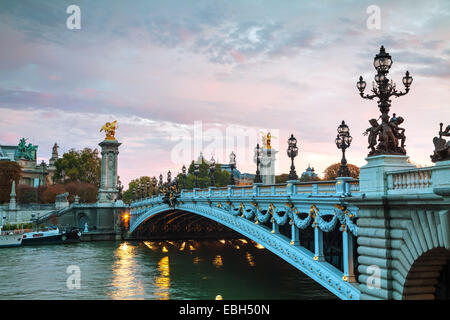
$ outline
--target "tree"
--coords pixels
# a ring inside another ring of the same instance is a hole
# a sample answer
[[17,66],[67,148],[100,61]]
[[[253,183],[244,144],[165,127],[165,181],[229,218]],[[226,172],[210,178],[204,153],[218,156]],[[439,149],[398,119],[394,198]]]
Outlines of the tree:
[[[228,185],[230,180],[230,172],[226,170],[222,170],[222,165],[215,163],[214,178],[216,188],[217,187],[224,187]],[[198,183],[200,188],[206,188],[210,186],[211,182],[209,170],[209,166],[203,159],[201,165],[200,163],[198,178]],[[186,179],[186,189],[193,189],[195,186],[196,176],[194,172],[194,161],[192,161],[188,169],[188,173]],[[183,185],[183,181],[184,177],[180,173],[178,176],[180,187],[181,189]]]
[[49,185],[42,193],[41,198],[42,203],[54,203],[56,199],[56,195],[61,194],[66,192],[64,185],[60,184]]
[[[325,169],[324,174],[324,180],[334,180],[337,178],[339,169],[340,167],[341,163],[336,163],[332,165]],[[352,164],[347,164],[348,167],[350,172],[350,176],[356,179],[359,179],[359,174],[360,168]]]
[[275,178],[275,183],[277,184],[286,183],[288,179],[288,176],[290,176],[286,173],[282,173],[284,174],[276,175]]
[[76,196],[78,196],[81,203],[92,203],[96,202],[98,192],[98,188],[95,185],[83,182],[70,182],[64,186],[65,189],[69,194],[68,198],[69,202],[74,202]]
[[101,160],[99,157],[99,153],[97,149],[84,148],[86,149],[79,151],[71,149],[55,162],[55,166],[54,181],[57,183],[82,182],[91,184],[99,187],[100,185]]
[[[138,197],[141,197],[141,192],[140,185],[144,185],[144,191],[146,194],[147,190],[147,186],[148,184],[150,188],[149,188],[148,192],[150,196],[153,194],[153,187],[152,178],[147,176],[142,176],[139,178],[131,180],[128,185],[128,189],[124,192],[123,193],[123,199],[124,203],[131,203],[131,202],[134,198],[134,194],[133,190],[137,189],[137,193]],[[146,183],[149,182],[149,184]]]
[[37,189],[33,187],[24,184],[20,184],[17,189],[17,198],[18,202],[23,204],[34,203],[38,202],[38,196]]
[[0,161],[0,203],[4,203],[9,201],[10,197],[12,181],[16,181],[16,189],[17,189],[22,172],[21,168],[19,164],[13,161]]

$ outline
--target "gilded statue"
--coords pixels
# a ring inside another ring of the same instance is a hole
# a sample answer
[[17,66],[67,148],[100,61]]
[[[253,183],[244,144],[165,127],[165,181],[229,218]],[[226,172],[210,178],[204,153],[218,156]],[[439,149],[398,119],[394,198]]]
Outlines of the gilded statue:
[[271,146],[271,133],[269,132],[265,135],[264,133],[262,139],[263,147],[266,149],[272,149]]
[[104,125],[101,127],[100,132],[103,131],[104,131],[106,135],[105,140],[116,140],[115,135],[115,131],[118,127],[117,124],[117,120],[112,121],[114,122],[108,122]]

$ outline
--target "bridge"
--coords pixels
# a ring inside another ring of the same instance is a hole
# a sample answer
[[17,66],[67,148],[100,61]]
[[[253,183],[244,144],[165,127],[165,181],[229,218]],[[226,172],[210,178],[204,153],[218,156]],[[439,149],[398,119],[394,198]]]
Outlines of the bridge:
[[[225,188],[217,188],[182,190],[174,203],[169,203],[160,195],[134,201],[130,207],[130,233],[156,217],[174,212],[195,214],[216,221],[258,243],[292,265],[341,299],[348,300],[371,299],[433,299],[443,294],[448,296],[448,288],[441,289],[442,273],[448,274],[448,263],[450,256],[450,161],[439,162],[433,167],[417,168],[408,162],[408,156],[390,155],[382,155],[366,158],[368,163],[361,168],[359,180],[341,176],[334,181],[321,181],[306,183],[293,180],[284,184],[266,185],[259,183],[249,186],[229,186]],[[336,263],[329,254],[331,248],[339,243],[340,263]],[[312,241],[307,237],[312,234]]]

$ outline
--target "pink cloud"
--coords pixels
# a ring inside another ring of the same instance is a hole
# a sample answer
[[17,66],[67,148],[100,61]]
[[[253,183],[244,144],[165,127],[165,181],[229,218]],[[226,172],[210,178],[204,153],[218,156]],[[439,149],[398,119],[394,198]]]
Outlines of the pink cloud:
[[245,61],[246,60],[245,56],[241,53],[237,51],[233,50],[229,52],[231,53],[230,54],[234,59],[234,60],[241,63]]

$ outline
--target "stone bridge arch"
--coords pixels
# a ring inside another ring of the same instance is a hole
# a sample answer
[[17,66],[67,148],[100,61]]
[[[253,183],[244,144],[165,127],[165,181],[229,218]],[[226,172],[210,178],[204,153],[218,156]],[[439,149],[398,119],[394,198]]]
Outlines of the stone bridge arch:
[[[358,258],[360,275],[359,280],[362,299],[411,299],[428,300],[436,298],[436,289],[440,286],[439,282],[442,278],[442,272],[448,273],[448,263],[450,259],[450,239],[449,235],[450,211],[446,210],[426,210],[419,205],[415,208],[393,209],[386,212],[380,209],[374,218],[374,208],[370,214],[367,209],[359,210],[360,218],[357,223],[359,228],[358,249]],[[379,288],[368,285],[374,275],[374,266],[378,267],[380,279]]]
[[424,253],[416,260],[415,260],[408,273],[404,283],[402,297],[406,300],[433,300],[437,298],[442,299],[449,299],[449,280],[448,276],[449,272],[450,251],[440,247],[429,250]]
[[[402,247],[403,257],[399,256],[401,263],[406,268],[406,275],[403,281],[404,269],[400,273],[399,281],[402,286],[402,299],[409,299],[431,300],[436,298],[436,292],[437,286],[449,286],[440,282],[441,274],[447,271],[450,258],[450,248],[448,243],[448,224],[450,217],[450,211],[433,211],[417,210],[412,212],[410,221],[404,223],[403,240]],[[397,269],[401,269],[399,265]]]
[[[225,210],[213,206],[205,205],[198,203],[184,203],[179,205],[175,208],[181,212],[187,212],[202,216],[217,222],[260,244],[284,260],[292,265],[312,279],[320,284],[341,299],[348,300],[355,300],[359,299],[359,291],[356,286],[342,279],[342,272],[327,262],[320,261],[316,261],[312,252],[300,246],[291,244],[291,239],[281,234],[274,234],[268,229],[249,220],[231,214]],[[129,230],[132,234],[136,228],[155,215],[171,211],[173,209],[164,203],[150,208],[148,208],[132,219]]]

